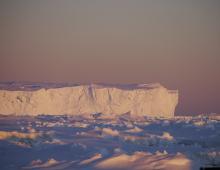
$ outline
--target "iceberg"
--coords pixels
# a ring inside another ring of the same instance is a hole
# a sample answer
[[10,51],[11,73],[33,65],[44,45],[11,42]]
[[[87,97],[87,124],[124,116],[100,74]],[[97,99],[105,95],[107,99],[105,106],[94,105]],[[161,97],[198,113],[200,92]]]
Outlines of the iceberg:
[[64,114],[71,115],[88,115],[92,113],[101,113],[105,115],[120,115],[128,113],[132,116],[149,116],[174,117],[175,109],[178,103],[178,90],[169,90],[158,83],[153,84],[118,85],[97,84],[66,86],[49,86],[33,85],[34,89],[31,89],[29,84],[27,89],[25,85],[22,85],[22,88],[18,87],[12,89],[1,86],[0,91],[0,114],[5,115],[39,115],[43,114],[54,115],[60,115]]

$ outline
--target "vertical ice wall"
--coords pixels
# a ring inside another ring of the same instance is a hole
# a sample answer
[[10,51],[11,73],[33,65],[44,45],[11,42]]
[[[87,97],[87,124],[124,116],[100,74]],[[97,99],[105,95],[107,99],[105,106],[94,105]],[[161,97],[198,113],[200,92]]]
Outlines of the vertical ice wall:
[[172,91],[167,89],[159,84],[142,84],[130,86],[112,86],[91,84],[93,85],[80,85],[71,87],[53,88],[41,88],[37,90],[0,90],[0,114],[8,115],[9,114],[23,115],[54,114],[69,114],[73,115],[80,114],[88,114],[96,112],[100,112],[104,114],[115,114],[117,115],[129,112],[134,116],[148,115],[170,117],[174,116],[175,109],[178,103],[178,91]]

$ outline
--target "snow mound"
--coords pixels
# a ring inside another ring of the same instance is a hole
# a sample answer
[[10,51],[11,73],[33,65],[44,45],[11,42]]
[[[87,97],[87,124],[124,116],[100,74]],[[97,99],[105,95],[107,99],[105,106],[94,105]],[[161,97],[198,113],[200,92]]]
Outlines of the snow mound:
[[133,129],[130,129],[125,132],[134,133],[138,133],[144,131],[142,129],[135,126]]
[[98,163],[94,166],[98,169],[117,169],[124,170],[128,169],[139,170],[143,170],[150,169],[148,170],[155,169],[183,169],[185,170],[190,169],[191,161],[181,154],[172,156],[167,156],[167,154],[165,154],[155,155],[150,153],[144,152],[135,152],[135,153],[131,155],[123,154],[106,159]]
[[35,132],[31,133],[23,133],[15,131],[10,132],[6,131],[0,131],[0,140],[2,140],[11,138],[15,137],[14,138],[26,139],[24,138],[29,139],[35,139],[40,136],[40,134]]
[[84,160],[80,162],[80,165],[84,165],[87,164],[92,163],[92,162],[102,158],[102,154],[95,154],[95,155],[88,159]]
[[103,128],[102,131],[102,136],[107,137],[114,137],[119,136],[119,132],[117,130],[113,130],[110,128]]
[[24,167],[24,169],[28,169],[39,168],[46,168],[59,164],[60,162],[52,158],[51,159],[47,159],[49,160],[43,163],[41,160],[37,159],[39,160],[33,160],[30,164],[30,166],[26,167]]
[[167,132],[163,132],[163,136],[162,134],[161,138],[166,140],[171,141],[174,139],[173,136],[169,135],[171,134]]

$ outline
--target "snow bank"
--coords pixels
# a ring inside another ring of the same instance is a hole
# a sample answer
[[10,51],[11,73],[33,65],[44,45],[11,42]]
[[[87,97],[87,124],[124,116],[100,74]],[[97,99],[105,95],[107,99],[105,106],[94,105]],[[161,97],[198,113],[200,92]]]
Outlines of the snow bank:
[[111,157],[98,163],[94,166],[98,169],[117,169],[124,170],[131,169],[136,170],[157,169],[185,169],[183,170],[192,169],[190,168],[191,164],[191,161],[185,156],[181,154],[179,154],[171,156],[167,156],[167,154],[162,154],[158,155],[145,152],[135,152],[135,153],[131,155],[123,154]]
[[135,126],[134,128],[127,130],[126,131],[126,132],[133,133],[138,133],[143,131],[143,129],[141,129]]
[[35,90],[26,89],[12,90],[4,89],[0,90],[0,114],[7,115],[11,114],[22,115],[35,115],[46,114],[57,115],[66,114],[77,115],[81,114],[85,115],[93,113],[103,113],[106,115],[120,115],[125,113],[129,113],[133,116],[144,116],[142,115],[154,116],[173,117],[174,115],[175,108],[178,102],[178,92],[169,90],[159,84],[142,84],[130,86],[112,86],[91,84],[93,85],[82,85],[70,87],[54,88],[47,88],[49,89],[42,88]]
[[26,139],[24,138],[29,139],[36,139],[39,135],[40,137],[40,134],[35,132],[31,133],[23,133],[15,131],[10,132],[6,131],[0,131],[0,140],[2,140],[14,137],[15,138]]
[[38,159],[39,160],[33,160],[30,164],[30,166],[22,168],[24,169],[28,169],[39,168],[45,168],[53,166],[59,164],[60,162],[52,158],[47,161],[43,163],[42,161]]
[[173,136],[172,136],[167,132],[163,132],[163,136],[162,134],[161,138],[166,140],[171,141],[174,139]]
[[95,154],[95,155],[88,159],[84,160],[80,162],[80,165],[83,165],[88,164],[92,162],[102,158],[102,155],[100,154]]
[[103,128],[102,131],[102,136],[107,137],[114,137],[119,136],[119,132],[117,130],[113,130],[110,128]]

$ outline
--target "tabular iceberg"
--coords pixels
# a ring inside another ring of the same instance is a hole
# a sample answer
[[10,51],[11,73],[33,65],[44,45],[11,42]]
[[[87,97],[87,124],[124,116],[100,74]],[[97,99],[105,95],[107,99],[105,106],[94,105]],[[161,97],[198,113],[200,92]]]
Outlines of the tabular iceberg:
[[42,114],[59,115],[63,114],[78,115],[85,115],[93,113],[102,113],[105,115],[120,115],[125,113],[129,113],[133,116],[152,116],[173,117],[174,115],[175,109],[178,103],[178,90],[169,90],[157,83],[155,84],[122,85],[102,85],[98,84],[70,86],[64,87],[50,87],[52,88],[45,87],[33,90],[21,89],[17,90],[1,89],[0,92],[0,114],[7,115],[11,114],[20,115],[37,115]]

